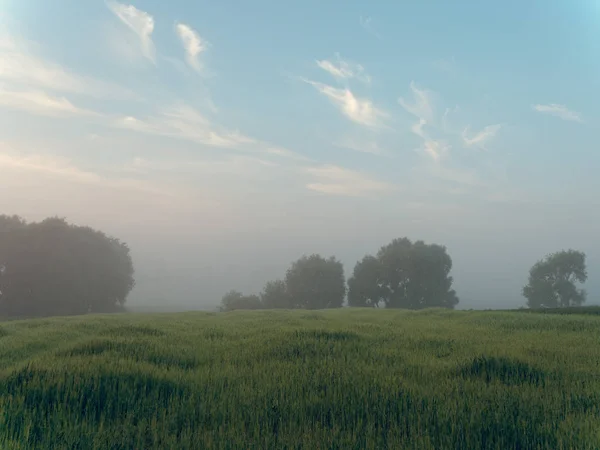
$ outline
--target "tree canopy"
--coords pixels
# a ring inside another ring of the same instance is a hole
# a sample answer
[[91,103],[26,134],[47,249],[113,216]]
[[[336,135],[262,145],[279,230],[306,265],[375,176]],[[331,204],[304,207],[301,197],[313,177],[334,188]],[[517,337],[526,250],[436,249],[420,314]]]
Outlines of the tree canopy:
[[551,308],[577,306],[582,305],[586,299],[586,294],[585,290],[578,288],[576,283],[583,283],[587,280],[586,261],[585,253],[573,250],[564,250],[549,255],[532,266],[530,270],[528,283],[523,289],[523,296],[527,299],[527,303],[530,308]]
[[343,305],[346,293],[346,289],[343,265],[333,257],[326,259],[319,255],[315,254],[309,256],[305,256],[292,263],[286,274],[285,279],[267,282],[259,298],[255,295],[246,296],[236,291],[231,291],[224,296],[221,302],[221,310],[226,311],[237,309],[316,309],[337,308]]
[[134,286],[134,270],[129,248],[126,244],[101,232],[88,227],[71,225],[61,218],[49,218],[37,223],[28,223],[19,217],[0,216],[0,315],[29,317],[40,316],[81,314],[92,312],[112,312],[122,309],[130,292]]
[[291,304],[294,308],[313,309],[340,308],[343,304],[346,294],[346,287],[343,266],[334,256],[326,259],[316,254],[304,256],[292,264],[286,273],[285,282]]
[[367,307],[378,307],[386,305],[387,291],[384,282],[382,266],[377,258],[368,254],[360,261],[356,265],[354,269],[353,274],[348,281],[348,306]]
[[286,283],[282,280],[278,280],[272,281],[266,283],[261,294],[261,298],[262,306],[267,309],[289,309],[292,307],[292,303],[289,295],[288,295]]
[[350,306],[375,307],[382,305],[389,308],[421,309],[431,307],[455,308],[459,301],[456,293],[452,288],[453,279],[449,274],[452,267],[452,261],[445,247],[435,244],[426,244],[422,241],[411,242],[408,238],[400,238],[393,241],[379,250],[376,257],[367,256],[357,263],[352,276],[348,281],[349,288],[348,297]]
[[222,303],[221,310],[225,312],[229,311],[238,310],[249,310],[262,309],[262,304],[260,298],[256,295],[249,295],[245,296],[240,291],[232,290],[225,294],[221,302]]

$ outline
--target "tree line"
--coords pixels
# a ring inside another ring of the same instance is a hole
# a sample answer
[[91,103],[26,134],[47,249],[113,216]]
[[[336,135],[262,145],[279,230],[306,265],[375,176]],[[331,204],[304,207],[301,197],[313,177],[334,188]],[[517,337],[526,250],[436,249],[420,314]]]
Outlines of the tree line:
[[[52,217],[39,222],[29,222],[18,216],[0,215],[0,317],[26,317],[116,312],[123,311],[128,296],[135,284],[133,262],[127,244],[90,227],[69,224],[64,218]],[[353,307],[420,309],[433,307],[454,308],[460,301],[453,287],[452,260],[445,246],[410,240],[404,236],[383,246],[373,255],[367,255],[356,263],[350,278],[346,280],[342,263],[334,257],[325,258],[317,254],[302,257],[291,264],[283,279],[267,282],[259,295],[245,295],[237,291],[230,291],[222,298],[221,308],[224,312],[239,309],[313,309],[339,308],[346,304]],[[586,292],[578,286],[587,280],[586,255],[581,251],[565,250],[551,254],[539,261],[530,269],[528,284],[521,290],[529,308],[550,308],[580,306],[586,301]]]
[[346,282],[342,263],[333,256],[327,259],[317,254],[303,257],[292,263],[283,280],[267,282],[260,295],[245,295],[235,290],[226,293],[221,302],[221,310],[228,311],[239,309],[272,309],[276,308],[293,309],[322,309],[343,307],[347,295],[348,307],[376,307],[418,309],[435,307],[454,308],[459,302],[456,292],[452,289],[453,279],[450,275],[452,261],[445,247],[437,244],[427,244],[422,241],[413,242],[407,238],[399,238],[380,248],[375,256],[368,255],[356,264],[352,275]]
[[20,217],[0,215],[0,317],[26,317],[114,312],[123,310],[128,295],[134,286],[134,267],[128,246],[119,240],[89,227],[72,225],[62,218],[52,217],[37,223],[29,223]]
[[[445,247],[437,244],[427,244],[422,241],[413,242],[406,237],[397,239],[379,249],[376,255],[367,255],[356,263],[351,277],[345,282],[343,264],[333,256],[327,259],[317,254],[303,257],[291,264],[284,279],[267,282],[259,295],[245,295],[235,290],[228,292],[221,300],[221,311],[268,309],[325,309],[343,307],[346,295],[348,307],[358,307],[420,309],[436,307],[454,309],[460,300],[452,286],[454,277],[450,276],[452,261]],[[586,258],[585,253],[573,250],[564,250],[549,255],[539,261],[530,269],[528,283],[522,290],[522,294],[527,300],[527,306],[533,309],[581,306],[586,301],[587,293],[576,285],[587,281]]]

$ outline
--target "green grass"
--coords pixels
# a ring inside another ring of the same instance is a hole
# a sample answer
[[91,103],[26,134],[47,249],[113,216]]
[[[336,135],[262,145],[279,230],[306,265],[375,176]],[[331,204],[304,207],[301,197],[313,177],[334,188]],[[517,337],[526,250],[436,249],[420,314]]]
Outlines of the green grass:
[[521,312],[537,313],[554,314],[560,314],[565,315],[577,314],[600,315],[600,306],[594,305],[589,306],[582,306],[563,308],[557,308],[535,309],[536,310],[528,309],[521,309],[517,311]]
[[282,449],[600,449],[600,316],[592,315],[523,314],[518,312],[382,311],[344,309],[336,311],[252,312],[98,316],[5,322],[0,324],[0,449]]

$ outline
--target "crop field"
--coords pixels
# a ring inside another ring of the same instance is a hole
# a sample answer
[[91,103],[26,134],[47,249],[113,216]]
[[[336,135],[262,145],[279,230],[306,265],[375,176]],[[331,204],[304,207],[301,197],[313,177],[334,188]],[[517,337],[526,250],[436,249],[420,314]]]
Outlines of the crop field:
[[425,310],[420,312],[343,309],[324,311],[266,311],[225,313],[127,314],[0,322],[0,449],[483,449],[600,449],[600,315]]

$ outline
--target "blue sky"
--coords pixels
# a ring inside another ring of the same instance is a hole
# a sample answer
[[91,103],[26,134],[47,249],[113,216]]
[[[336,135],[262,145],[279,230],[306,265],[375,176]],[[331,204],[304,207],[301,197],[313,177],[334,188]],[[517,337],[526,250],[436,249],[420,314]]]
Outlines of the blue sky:
[[[132,2],[64,0],[0,0],[0,182],[2,211],[37,218],[54,213],[122,235],[147,261],[174,232],[182,249],[193,242],[199,252],[223,258],[209,266],[226,272],[229,258],[249,261],[238,270],[256,266],[248,239],[269,248],[257,277],[271,275],[280,261],[302,250],[341,254],[349,271],[357,258],[398,235],[442,241],[459,256],[454,261],[459,273],[469,274],[494,251],[511,260],[510,245],[522,252],[521,272],[545,252],[568,246],[589,245],[597,228],[600,155],[596,135],[600,119],[600,1],[561,1],[450,2],[276,1],[230,2],[137,0]],[[209,261],[189,254],[186,259],[208,268]],[[483,277],[497,274],[503,258]],[[241,287],[256,288],[249,275]],[[587,250],[593,263],[596,248]]]

